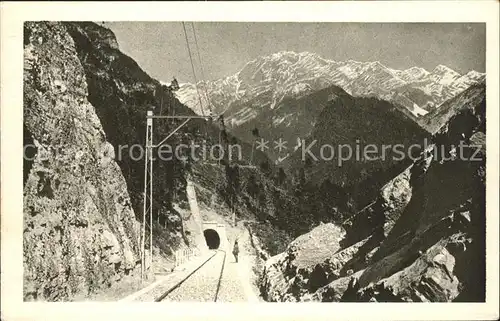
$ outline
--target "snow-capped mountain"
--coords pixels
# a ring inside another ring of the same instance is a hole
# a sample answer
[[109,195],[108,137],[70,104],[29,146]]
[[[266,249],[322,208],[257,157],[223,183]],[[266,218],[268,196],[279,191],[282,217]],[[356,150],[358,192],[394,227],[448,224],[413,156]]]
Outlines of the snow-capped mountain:
[[317,54],[306,52],[299,53],[284,51],[255,59],[247,63],[238,73],[222,79],[195,84],[184,84],[177,92],[178,99],[199,114],[207,114],[210,110],[215,114],[224,114],[229,124],[239,125],[255,117],[265,108],[273,109],[288,98],[298,98],[327,87],[337,85],[353,96],[370,96],[380,98],[405,107],[416,118],[427,113],[474,84],[484,81],[486,74],[473,71],[462,75],[443,65],[438,66],[430,72],[422,68],[414,67],[404,70],[390,69],[379,62],[337,61],[323,59]]

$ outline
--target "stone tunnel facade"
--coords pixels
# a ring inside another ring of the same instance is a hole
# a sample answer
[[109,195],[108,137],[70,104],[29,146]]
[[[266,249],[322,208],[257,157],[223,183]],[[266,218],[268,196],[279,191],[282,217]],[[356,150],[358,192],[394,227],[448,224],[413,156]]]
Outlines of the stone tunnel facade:
[[228,250],[228,241],[225,228],[225,225],[217,222],[206,221],[202,223],[203,230],[203,234],[205,238],[206,246],[207,244],[208,249],[217,249]]

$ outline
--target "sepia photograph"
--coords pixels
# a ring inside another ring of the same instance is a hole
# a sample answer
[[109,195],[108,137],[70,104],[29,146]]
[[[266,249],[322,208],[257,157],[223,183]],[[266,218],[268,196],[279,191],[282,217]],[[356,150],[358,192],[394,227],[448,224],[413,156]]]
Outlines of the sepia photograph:
[[[19,237],[23,303],[98,302],[128,304],[158,302],[154,309],[173,303],[231,303],[319,303],[333,308],[341,303],[436,303],[486,303],[488,279],[495,270],[487,270],[487,218],[498,214],[487,208],[487,182],[494,178],[498,194],[498,175],[485,165],[493,147],[498,162],[498,142],[486,139],[492,122],[498,138],[498,119],[490,118],[492,108],[498,117],[498,100],[487,99],[487,22],[478,20],[459,22],[240,21],[200,19],[142,20],[118,19],[101,20],[102,15],[93,19],[22,19],[22,51],[22,94],[19,112],[22,116],[22,212],[22,233]],[[9,187],[4,184],[4,140],[2,136],[2,204]],[[6,214],[2,205],[2,235]],[[491,259],[498,260],[498,245]],[[2,126],[6,120],[2,101]]]

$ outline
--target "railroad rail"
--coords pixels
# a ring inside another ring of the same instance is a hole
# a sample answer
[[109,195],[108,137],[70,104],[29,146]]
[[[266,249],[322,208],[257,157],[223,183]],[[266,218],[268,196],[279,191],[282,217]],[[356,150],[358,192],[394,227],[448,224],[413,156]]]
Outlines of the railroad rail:
[[[221,288],[221,284],[224,272],[226,257],[226,251],[222,250],[214,250],[214,253],[209,258],[205,260],[197,267],[182,279],[159,295],[154,300],[155,302],[170,301],[210,301],[217,302],[218,296]],[[201,284],[195,278],[201,278],[204,282],[204,288],[199,288]],[[221,259],[220,264],[218,261]]]

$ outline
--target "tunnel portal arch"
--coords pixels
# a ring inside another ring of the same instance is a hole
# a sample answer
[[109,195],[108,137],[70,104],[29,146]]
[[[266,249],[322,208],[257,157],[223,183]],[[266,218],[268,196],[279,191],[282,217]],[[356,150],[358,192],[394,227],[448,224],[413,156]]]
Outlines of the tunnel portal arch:
[[203,231],[206,243],[209,249],[218,249],[220,246],[221,240],[219,235],[216,230],[208,228]]
[[228,241],[224,224],[219,223],[215,221],[204,221],[202,227],[203,235],[205,240],[205,244],[203,246],[207,249],[217,249],[226,250],[228,246]]

